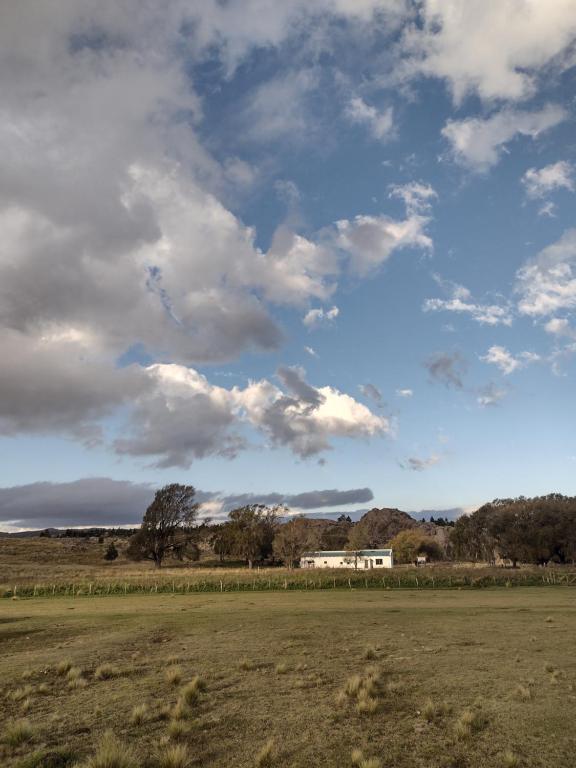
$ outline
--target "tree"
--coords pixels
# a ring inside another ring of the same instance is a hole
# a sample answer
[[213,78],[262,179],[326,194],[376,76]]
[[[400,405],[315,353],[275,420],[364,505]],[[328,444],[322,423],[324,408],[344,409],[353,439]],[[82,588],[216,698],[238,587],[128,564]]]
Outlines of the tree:
[[140,530],[131,539],[127,553],[129,557],[136,560],[147,559],[152,560],[157,568],[161,567],[163,561],[168,554],[173,553],[183,558],[188,548],[192,548],[196,538],[195,525],[200,504],[194,502],[195,487],[172,483],[157,491],[154,500],[146,510]]
[[394,560],[400,563],[415,563],[418,555],[426,554],[430,559],[441,559],[442,555],[442,550],[432,537],[427,536],[416,529],[410,529],[401,531],[389,542],[389,546],[393,551]]
[[108,546],[104,555],[104,559],[108,561],[113,561],[117,559],[119,555],[118,551],[114,543],[110,542]]
[[287,522],[279,528],[274,538],[273,545],[273,550],[276,557],[284,562],[288,568],[293,568],[298,562],[301,556],[306,550],[314,548],[317,542],[317,537],[311,528],[310,521],[302,517],[296,517]]
[[277,527],[280,507],[271,508],[260,504],[252,504],[233,510],[229,514],[230,534],[232,538],[232,552],[246,561],[250,570],[253,566],[254,561],[263,559],[270,556],[273,552],[273,542]]

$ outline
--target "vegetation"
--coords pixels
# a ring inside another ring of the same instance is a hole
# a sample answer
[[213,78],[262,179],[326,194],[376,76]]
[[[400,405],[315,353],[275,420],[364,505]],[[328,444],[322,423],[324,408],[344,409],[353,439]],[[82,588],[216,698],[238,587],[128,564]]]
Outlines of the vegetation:
[[[572,721],[576,704],[573,638],[576,631],[576,614],[569,589],[545,588],[478,591],[355,590],[183,595],[132,595],[81,600],[0,601],[2,705],[0,709],[0,764],[5,768],[98,768],[119,765],[155,768],[181,758],[190,766],[254,768],[260,752],[272,739],[271,765],[278,768],[303,768],[312,764],[335,768],[355,764],[413,768],[417,766],[514,767],[531,768],[572,764]],[[21,719],[22,698],[10,694],[29,686],[30,711],[26,716],[33,729],[25,731],[25,739],[6,737]],[[56,669],[62,661],[81,671],[87,687],[69,689],[66,675]],[[165,669],[177,659],[183,677],[176,687],[164,677]],[[107,663],[123,673],[99,682],[94,671]],[[242,658],[253,659],[243,670],[238,663]]]
[[196,535],[194,528],[200,504],[194,502],[195,492],[194,487],[177,484],[171,484],[157,491],[154,500],[147,509],[140,529],[131,539],[129,555],[135,559],[150,559],[158,569],[168,554],[173,554],[180,558],[198,559],[198,550],[195,539]]
[[392,549],[395,562],[400,563],[407,563],[416,564],[418,555],[424,555],[431,560],[440,560],[444,557],[441,548],[431,537],[426,535],[417,529],[407,529],[399,532],[388,544],[388,547]]
[[470,516],[460,516],[454,527],[451,538],[456,557],[477,561],[493,562],[498,557],[509,560],[515,568],[519,562],[544,565],[550,562],[563,563],[573,563],[576,558],[576,497],[566,497],[559,494],[552,494],[547,496],[533,498],[499,499],[484,505]]

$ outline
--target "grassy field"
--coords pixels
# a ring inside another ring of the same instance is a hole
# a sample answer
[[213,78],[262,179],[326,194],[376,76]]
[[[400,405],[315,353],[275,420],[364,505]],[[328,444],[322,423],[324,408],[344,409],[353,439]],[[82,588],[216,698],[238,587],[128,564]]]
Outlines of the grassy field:
[[[13,600],[0,601],[0,677],[2,689],[0,765],[10,768],[59,768],[78,765],[94,768],[180,768],[184,766],[236,766],[404,768],[457,768],[533,766],[569,768],[575,761],[576,669],[576,592],[564,587],[520,588],[512,589],[433,591],[353,591],[173,595]],[[119,743],[107,736],[98,754],[98,745],[106,732],[113,732]],[[115,749],[127,759],[113,762]]]

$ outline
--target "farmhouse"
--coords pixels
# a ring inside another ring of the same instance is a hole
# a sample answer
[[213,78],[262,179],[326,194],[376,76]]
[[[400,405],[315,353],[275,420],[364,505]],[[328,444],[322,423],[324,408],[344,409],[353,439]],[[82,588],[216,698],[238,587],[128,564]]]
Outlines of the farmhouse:
[[367,549],[365,550],[343,551],[322,551],[306,552],[300,557],[300,568],[349,568],[356,569],[393,568],[393,554],[391,549]]

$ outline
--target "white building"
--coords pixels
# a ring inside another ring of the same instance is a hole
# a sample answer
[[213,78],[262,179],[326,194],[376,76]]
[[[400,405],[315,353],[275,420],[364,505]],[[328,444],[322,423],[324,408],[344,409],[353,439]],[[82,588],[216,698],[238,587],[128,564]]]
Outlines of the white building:
[[300,568],[350,568],[354,569],[393,568],[393,554],[391,549],[365,549],[367,550],[343,551],[319,551],[303,553],[300,559]]

